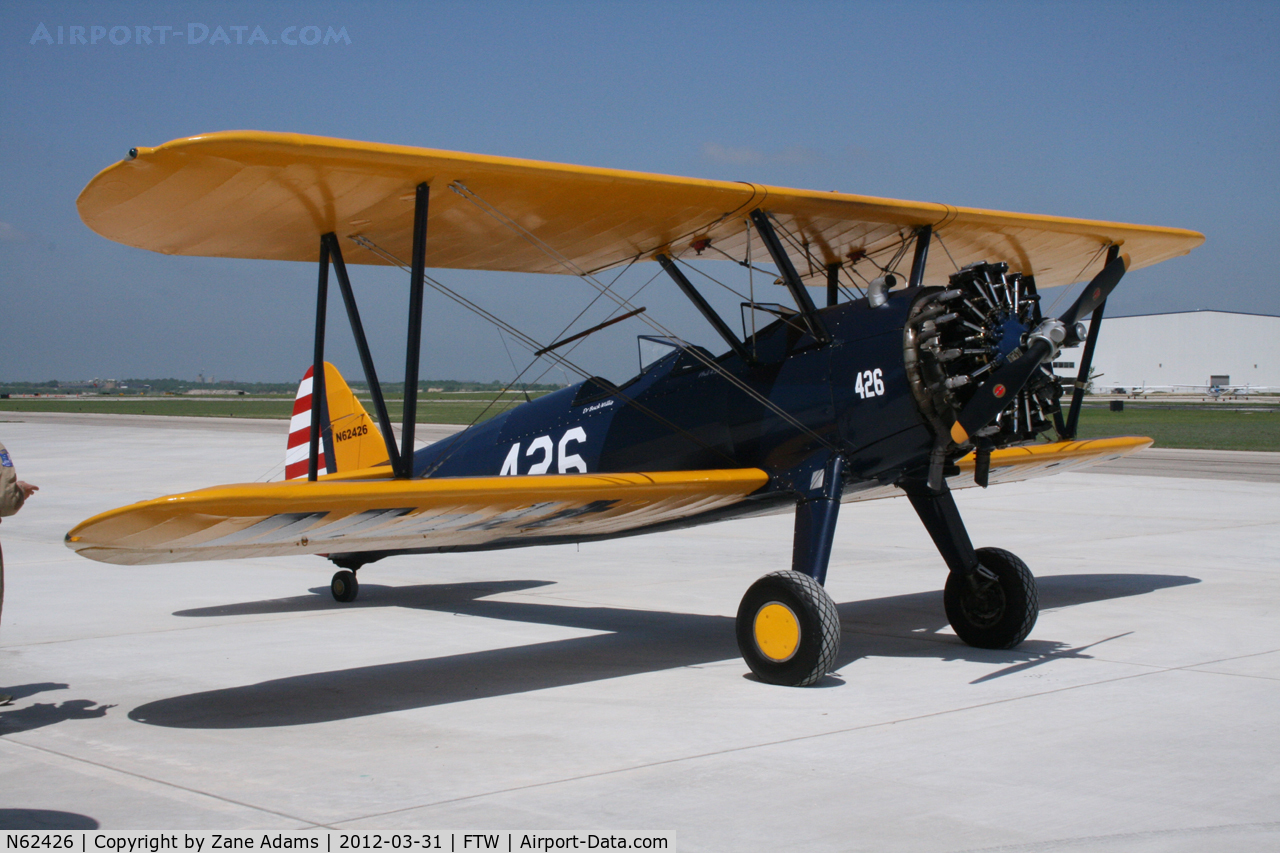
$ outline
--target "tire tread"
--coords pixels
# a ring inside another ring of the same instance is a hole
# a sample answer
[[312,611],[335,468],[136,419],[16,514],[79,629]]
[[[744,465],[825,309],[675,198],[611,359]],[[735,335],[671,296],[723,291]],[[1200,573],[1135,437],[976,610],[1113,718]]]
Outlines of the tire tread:
[[945,600],[948,619],[958,636],[969,645],[989,649],[1010,649],[1020,644],[1030,633],[1038,618],[1039,608],[1037,584],[1029,568],[1016,554],[1000,548],[987,547],[976,550],[980,564],[1001,577],[1001,587],[1012,580],[1021,591],[1022,608],[998,625],[988,628],[980,628],[975,626],[957,625],[958,616],[962,614],[958,600],[959,592],[951,585],[957,580],[954,574],[948,578]]

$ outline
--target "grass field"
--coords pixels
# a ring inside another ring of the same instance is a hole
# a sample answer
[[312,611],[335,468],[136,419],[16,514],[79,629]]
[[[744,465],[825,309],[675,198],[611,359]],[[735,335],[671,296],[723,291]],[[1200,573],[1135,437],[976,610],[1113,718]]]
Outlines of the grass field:
[[1127,402],[1123,412],[1110,412],[1104,404],[1082,408],[1078,431],[1080,439],[1118,435],[1144,435],[1154,438],[1156,447],[1262,451],[1280,451],[1280,413],[1268,407],[1224,407],[1192,404],[1168,406]]
[[[256,398],[197,399],[178,397],[115,397],[104,396],[69,399],[0,399],[0,411],[78,412],[100,414],[162,415],[169,416],[289,419],[294,402],[291,396],[271,399]],[[489,392],[423,395],[418,404],[418,421],[422,423],[469,424],[477,419],[486,420],[523,402],[523,395],[506,395],[502,401],[489,404],[496,396]],[[404,410],[400,399],[387,400],[388,411],[393,421],[399,421]],[[365,407],[372,412],[372,404],[365,400]]]
[[[1110,412],[1104,403],[1088,404],[1082,409],[1079,430],[1080,438],[1120,435],[1144,435],[1153,437],[1158,447],[1266,451],[1280,451],[1280,412],[1269,406],[1241,406],[1137,403],[1128,401],[1123,412]],[[292,409],[292,398],[283,396],[274,399],[254,398],[198,399],[175,397],[101,397],[63,400],[19,399],[0,400],[0,411],[36,411],[288,419]],[[418,402],[419,423],[467,424],[488,418],[521,404],[524,395],[510,395],[488,407],[495,395],[490,392],[430,393]],[[402,402],[397,399],[388,400],[388,410],[394,422],[401,418]]]

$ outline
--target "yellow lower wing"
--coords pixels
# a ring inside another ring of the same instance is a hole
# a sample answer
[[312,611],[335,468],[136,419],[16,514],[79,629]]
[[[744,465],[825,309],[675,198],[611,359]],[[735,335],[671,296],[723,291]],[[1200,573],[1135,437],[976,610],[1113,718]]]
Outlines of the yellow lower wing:
[[[992,452],[989,479],[991,484],[1017,481],[1059,473],[1117,459],[1152,446],[1153,440],[1147,437],[1126,436],[1109,438],[1069,441],[1007,448]],[[962,478],[971,479],[975,466],[975,457],[972,453],[958,461]],[[966,487],[963,483],[953,483],[951,488]]]
[[507,540],[607,535],[688,517],[737,503],[769,482],[766,472],[756,469],[617,474],[575,474],[526,477],[494,477],[388,480],[384,468],[311,482],[297,481],[221,486],[142,502],[91,517],[68,533],[66,545],[85,557],[115,564],[156,564],[182,561],[417,548],[484,546]]
[[[89,558],[115,564],[157,564],[183,561],[424,548],[479,547],[557,537],[570,538],[614,535],[735,505],[767,484],[769,474],[757,468],[677,472],[389,480],[386,467],[326,477],[316,482],[294,481],[223,486],[151,500],[107,512],[84,521],[67,535],[67,546]],[[1058,473],[1122,457],[1151,445],[1150,438],[1124,437],[1006,448],[992,453],[989,482],[995,484]],[[895,485],[850,482],[842,499],[847,502],[890,497],[903,494]],[[973,486],[973,455],[959,460],[960,473],[948,479],[952,490]]]
[[[990,457],[989,485],[1013,482],[1061,473],[1120,458],[1149,447],[1153,442],[1152,438],[1127,436],[1109,438],[1069,441],[1006,448],[994,451]],[[843,498],[844,502],[871,500],[902,495],[902,490],[895,486],[867,483],[865,489],[856,484],[846,488]],[[974,482],[975,456],[971,453],[958,461],[959,473],[947,478],[948,487],[953,490],[969,488],[978,485]]]

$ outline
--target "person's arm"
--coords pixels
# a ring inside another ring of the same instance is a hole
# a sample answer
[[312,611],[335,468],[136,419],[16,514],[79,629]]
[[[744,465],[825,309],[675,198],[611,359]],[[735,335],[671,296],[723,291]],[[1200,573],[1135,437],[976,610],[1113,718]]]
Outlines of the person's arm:
[[23,505],[28,497],[39,488],[34,485],[18,480],[12,461],[4,447],[0,444],[0,517],[6,517],[15,514]]

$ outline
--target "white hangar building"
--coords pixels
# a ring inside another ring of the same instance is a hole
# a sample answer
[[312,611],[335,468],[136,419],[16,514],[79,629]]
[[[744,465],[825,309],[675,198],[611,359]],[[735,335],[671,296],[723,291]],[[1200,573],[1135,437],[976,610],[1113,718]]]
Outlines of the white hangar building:
[[[1142,387],[1165,386],[1162,390],[1205,391],[1207,387],[1262,388],[1280,391],[1280,316],[1208,310],[1116,317],[1105,315],[1093,361],[1096,391],[1105,393],[1121,387],[1131,392]],[[1082,346],[1062,351],[1054,363],[1057,374],[1073,378],[1083,353]]]

